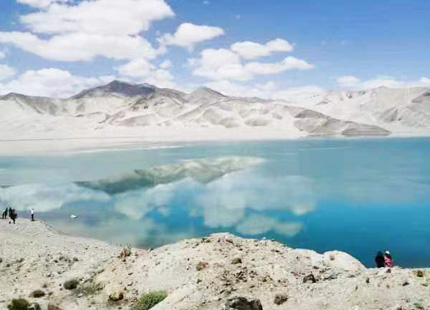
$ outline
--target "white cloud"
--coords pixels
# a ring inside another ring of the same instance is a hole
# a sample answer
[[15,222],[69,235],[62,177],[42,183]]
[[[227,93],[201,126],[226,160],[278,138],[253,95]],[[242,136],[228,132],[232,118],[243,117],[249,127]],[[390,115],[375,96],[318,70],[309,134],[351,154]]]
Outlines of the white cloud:
[[0,65],[0,81],[2,81],[10,78],[13,77],[16,73],[15,69],[7,65],[1,64]]
[[65,204],[78,201],[108,202],[111,198],[105,193],[83,188],[73,184],[47,186],[42,184],[29,184],[27,185],[12,186],[7,188],[0,188],[0,200],[4,201],[15,208],[19,211],[24,211],[33,208],[38,212],[45,212],[59,209]]
[[32,7],[41,8],[47,7],[54,3],[63,2],[63,3],[68,2],[70,1],[68,0],[17,0],[18,4],[19,3],[25,4]]
[[207,49],[202,51],[200,59],[190,59],[190,65],[195,68],[193,72],[194,75],[205,77],[214,80],[233,80],[244,81],[251,80],[256,75],[266,75],[275,74],[289,70],[305,70],[312,69],[314,66],[302,60],[289,56],[280,62],[274,63],[269,63],[253,62],[243,65],[239,56],[235,53],[226,49]]
[[167,88],[177,88],[177,86],[175,82],[174,83],[174,78],[172,74],[168,71],[163,69],[160,69],[153,71],[149,76],[145,78],[144,82],[153,85],[160,87]]
[[173,184],[158,185],[145,191],[142,190],[130,191],[120,194],[114,195],[115,203],[115,210],[126,215],[130,219],[138,220],[140,219],[153,210],[164,207],[172,198],[177,185],[173,183]]
[[[102,56],[114,59],[155,58],[158,53],[147,40],[140,35],[144,31],[148,30],[152,22],[173,16],[174,14],[170,7],[162,0],[96,0],[77,2],[76,6],[68,3],[54,3],[45,8],[40,8],[37,12],[21,16],[20,21],[30,31],[26,32],[0,32],[0,43],[11,44],[26,51],[47,59],[61,61],[89,61],[98,56]],[[41,6],[43,1],[30,1]]]
[[282,222],[274,218],[270,218],[262,215],[253,214],[248,217],[235,228],[239,233],[247,235],[259,235],[267,233],[271,231],[278,233],[285,236],[294,236],[302,230],[303,226],[301,223],[297,222],[290,223],[286,222]]
[[61,61],[89,61],[93,59],[97,56],[102,56],[115,59],[131,59],[141,57],[145,57],[152,60],[158,53],[152,47],[150,43],[143,38],[138,36],[113,36],[79,33],[72,33],[63,35],[55,36],[45,40],[38,37],[30,33],[20,32],[0,32],[0,43],[7,43],[12,44],[26,51],[47,59]]
[[336,79],[337,82],[340,86],[345,87],[357,85],[360,81],[361,80],[356,77],[351,75],[344,75],[346,76],[342,76]]
[[173,64],[172,63],[169,59],[165,60],[159,65],[160,68],[165,69],[171,68]]
[[196,25],[189,23],[182,23],[178,28],[174,34],[166,34],[159,39],[160,43],[165,46],[172,45],[180,46],[185,48],[192,49],[197,43],[213,39],[219,36],[224,35],[224,31],[222,28],[203,25]]
[[430,78],[422,77],[419,82],[426,86],[430,86]]
[[0,51],[0,59],[4,59],[6,56],[6,52],[4,51]]
[[273,100],[274,99],[296,100],[306,97],[310,95],[323,93],[327,91],[323,88],[319,86],[315,85],[304,85],[306,86],[291,87],[279,90],[272,95]]
[[117,70],[122,76],[130,77],[139,79],[139,82],[144,82],[160,87],[164,87],[173,88],[176,86],[173,75],[167,70],[163,68],[159,69],[154,65],[145,59],[141,58],[139,59],[135,59],[124,65],[120,66]]
[[124,76],[135,77],[142,77],[147,76],[155,69],[155,65],[154,65],[147,60],[143,58],[139,58],[131,61],[128,63],[119,67],[118,70],[119,73]]
[[194,75],[200,76],[215,80],[229,79],[236,80],[240,80],[244,81],[252,78],[252,75],[244,69],[239,56],[231,51],[226,49],[206,49],[201,52],[201,57],[198,59],[191,59],[190,64],[195,68],[193,72]]
[[323,93],[327,90],[323,88],[315,85],[310,85],[295,87],[280,88],[275,82],[271,81],[261,84],[249,84],[237,83],[226,80],[207,82],[205,85],[210,88],[220,92],[226,95],[244,97],[242,96],[251,97],[256,97],[270,99],[277,99],[294,100],[311,95],[312,94]]
[[267,75],[280,73],[284,71],[291,70],[308,70],[314,68],[314,66],[310,64],[303,60],[290,56],[289,56],[280,62],[276,63],[268,63],[252,62],[245,65],[245,69],[249,72],[253,74],[260,75]]
[[0,94],[5,94],[13,92],[37,96],[60,97],[67,97],[75,94],[83,89],[100,85],[110,81],[115,77],[109,76],[94,78],[88,78],[72,75],[70,72],[53,68],[48,68],[35,71],[33,70],[27,71],[13,80],[7,83],[0,83]]
[[399,80],[394,77],[388,76],[378,76],[372,79],[365,80],[361,81],[361,80],[353,76],[344,76],[337,79],[337,81],[340,85],[344,87],[348,87],[352,89],[371,89],[381,87],[396,88],[419,87],[430,87],[430,78],[422,77],[418,80]]
[[113,36],[136,35],[149,29],[151,22],[174,16],[174,14],[170,7],[162,0],[96,0],[94,1],[86,1],[80,2],[76,5],[55,4],[51,5],[48,9],[22,16],[20,21],[33,32],[37,33],[48,34],[81,33]]
[[254,59],[270,55],[275,52],[289,52],[293,50],[293,46],[287,41],[282,39],[277,39],[270,41],[265,44],[261,44],[249,41],[235,43],[231,46],[231,50],[235,52],[245,59]]

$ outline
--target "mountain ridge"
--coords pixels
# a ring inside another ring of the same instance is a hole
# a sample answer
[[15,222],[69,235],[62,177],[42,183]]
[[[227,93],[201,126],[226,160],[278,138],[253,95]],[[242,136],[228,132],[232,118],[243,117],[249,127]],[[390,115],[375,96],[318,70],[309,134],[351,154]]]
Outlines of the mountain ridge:
[[30,96],[12,93],[0,97],[0,137],[29,136],[36,134],[39,138],[56,134],[63,136],[86,136],[93,133],[114,132],[126,132],[141,136],[145,127],[150,128],[153,136],[167,128],[179,133],[187,128],[193,128],[197,131],[219,130],[229,130],[223,135],[232,137],[239,131],[244,132],[248,130],[265,132],[264,136],[269,136],[273,132],[277,138],[285,137],[289,138],[311,136],[384,136],[411,131],[411,135],[430,136],[430,89],[426,88],[394,89],[384,88],[356,91],[330,91],[289,101],[227,96],[221,93],[206,87],[201,87],[190,93],[146,84],[136,84],[115,80],[107,84],[87,89],[67,99]]

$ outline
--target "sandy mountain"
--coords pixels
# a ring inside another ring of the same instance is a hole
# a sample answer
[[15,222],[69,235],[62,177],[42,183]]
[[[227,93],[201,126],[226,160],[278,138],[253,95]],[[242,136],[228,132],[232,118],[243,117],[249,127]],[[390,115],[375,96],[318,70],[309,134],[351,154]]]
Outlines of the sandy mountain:
[[159,88],[146,84],[134,84],[118,81],[114,81],[108,84],[85,90],[68,99],[34,97],[17,94],[10,94],[0,98],[0,139],[34,138],[75,138],[93,136],[147,136],[157,134],[161,140],[166,135],[172,140],[180,140],[188,140],[199,134],[204,140],[207,135],[220,138],[235,138],[250,136],[254,138],[291,138],[309,136],[385,136],[390,134],[430,135],[430,90],[423,88],[399,89],[380,88],[362,91],[333,91],[305,96],[292,101],[274,101],[255,98],[229,97],[208,88],[200,88],[189,94],[175,90]]

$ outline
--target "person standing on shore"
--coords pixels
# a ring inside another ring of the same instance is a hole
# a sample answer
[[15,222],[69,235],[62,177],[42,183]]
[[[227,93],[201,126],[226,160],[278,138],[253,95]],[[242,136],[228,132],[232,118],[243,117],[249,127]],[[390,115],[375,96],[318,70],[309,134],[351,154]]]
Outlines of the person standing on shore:
[[11,218],[12,212],[12,210],[10,206],[8,212],[8,217]]
[[34,212],[35,214],[34,208],[31,208],[30,212],[31,214],[31,221],[35,221],[34,216]]
[[8,209],[7,207],[4,212],[2,214],[2,219],[7,219]]
[[[14,225],[17,217],[17,214],[15,210],[16,209],[12,209],[10,213],[10,218],[13,222]],[[10,221],[9,224],[11,223]]]

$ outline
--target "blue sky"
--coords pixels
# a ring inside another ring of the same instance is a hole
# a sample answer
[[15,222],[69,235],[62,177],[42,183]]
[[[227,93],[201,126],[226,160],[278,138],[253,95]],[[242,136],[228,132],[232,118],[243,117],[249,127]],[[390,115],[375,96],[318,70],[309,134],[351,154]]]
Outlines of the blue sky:
[[15,91],[33,95],[68,96],[81,89],[103,83],[115,78],[137,82],[147,82],[163,87],[171,87],[188,91],[200,86],[208,86],[228,94],[286,98],[296,92],[310,92],[341,88],[356,89],[378,87],[430,86],[430,18],[430,1],[382,0],[378,1],[316,0],[128,0],[10,0],[1,2],[0,19],[0,94]]

